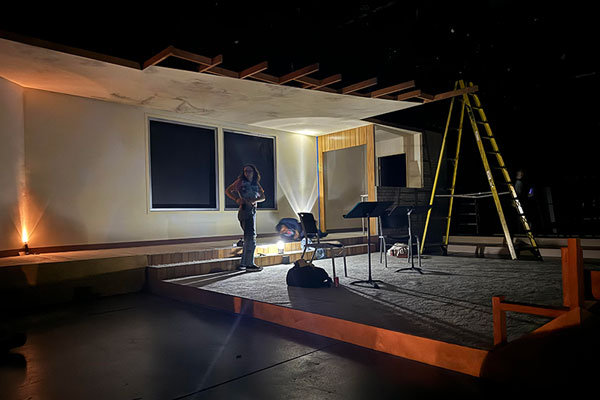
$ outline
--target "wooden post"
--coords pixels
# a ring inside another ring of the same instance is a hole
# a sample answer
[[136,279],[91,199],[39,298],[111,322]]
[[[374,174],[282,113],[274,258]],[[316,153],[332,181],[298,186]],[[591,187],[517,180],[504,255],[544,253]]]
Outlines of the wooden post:
[[494,345],[504,344],[507,342],[506,321],[506,312],[502,309],[501,302],[505,300],[505,296],[492,296],[493,316],[494,338]]
[[563,305],[571,309],[578,307],[582,307],[584,303],[583,259],[582,250],[579,238],[569,238],[567,248],[561,248],[562,266],[563,294]]

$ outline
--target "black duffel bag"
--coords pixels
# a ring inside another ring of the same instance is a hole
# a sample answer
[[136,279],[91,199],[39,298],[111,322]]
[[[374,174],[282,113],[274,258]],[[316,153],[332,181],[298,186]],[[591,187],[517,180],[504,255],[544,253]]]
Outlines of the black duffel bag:
[[288,286],[293,286],[309,288],[314,288],[331,287],[332,283],[332,280],[324,269],[316,266],[302,259],[294,262],[294,265],[287,273],[286,281]]

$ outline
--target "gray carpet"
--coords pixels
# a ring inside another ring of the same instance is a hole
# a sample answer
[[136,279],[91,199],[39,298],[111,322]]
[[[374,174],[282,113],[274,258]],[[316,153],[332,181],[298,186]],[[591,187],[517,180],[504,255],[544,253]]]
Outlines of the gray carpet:
[[[368,279],[368,259],[366,254],[347,257],[348,277],[343,277],[343,260],[336,258],[336,273],[340,280],[340,287],[313,289],[286,286],[286,274],[291,265],[270,266],[257,273],[227,272],[170,280],[174,282],[259,301],[321,314],[456,344],[488,350],[493,347],[492,295],[505,295],[507,300],[543,305],[558,306],[562,305],[561,260],[530,261],[460,257],[427,256],[422,261],[423,275],[413,271],[394,271],[408,266],[406,259],[388,257],[388,269],[379,263],[379,254],[375,252],[372,256],[372,278],[383,281],[378,290],[368,285],[351,285],[352,281]],[[550,319],[525,314],[507,313],[507,330],[509,342],[545,324]],[[314,261],[316,265],[323,267],[332,276],[331,259]]]

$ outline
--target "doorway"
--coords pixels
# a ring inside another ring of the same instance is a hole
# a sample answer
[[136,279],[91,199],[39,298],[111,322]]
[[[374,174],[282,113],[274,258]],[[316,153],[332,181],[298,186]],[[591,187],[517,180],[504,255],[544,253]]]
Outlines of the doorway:
[[324,173],[325,207],[327,211],[325,215],[327,231],[362,229],[361,219],[347,219],[342,216],[347,213],[361,200],[361,195],[367,194],[366,163],[366,144],[342,149],[324,152]]

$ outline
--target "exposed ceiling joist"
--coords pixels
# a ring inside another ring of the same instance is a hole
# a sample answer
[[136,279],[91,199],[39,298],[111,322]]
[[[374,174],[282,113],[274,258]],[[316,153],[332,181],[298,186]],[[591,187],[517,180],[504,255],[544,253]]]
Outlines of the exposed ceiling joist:
[[398,95],[397,95],[395,99],[398,101],[401,101],[417,97],[421,95],[422,93],[423,92],[419,89],[417,89],[415,90]]
[[279,84],[284,84],[291,81],[318,71],[319,69],[319,63],[314,64],[310,65],[295,71],[289,73],[279,78]]
[[238,79],[240,78],[240,74],[237,72],[233,71],[220,67],[214,67],[207,71],[205,71],[212,74],[217,75],[233,78],[237,78]]
[[434,96],[433,101],[443,100],[464,94],[477,92],[478,90],[478,86],[477,85],[464,88],[438,94]]
[[218,55],[212,59],[212,64],[210,65],[206,65],[200,64],[200,67],[198,68],[198,72],[206,72],[211,69],[222,63],[223,59],[223,55]]
[[203,56],[176,48],[172,46],[169,46],[145,62],[144,62],[142,70],[157,64],[172,56],[178,58],[197,63],[209,68],[201,68],[201,73],[222,63],[223,59],[222,55],[219,55],[213,58]]
[[423,100],[425,102],[430,102],[434,100],[434,96],[430,94],[422,92],[417,96],[414,97],[416,97]]
[[253,78],[264,82],[276,84],[279,84],[279,78],[269,74],[267,74],[263,72],[259,72],[251,76]]
[[377,84],[377,78],[373,78],[355,84],[344,87],[341,91],[342,94],[347,94],[363,89],[367,87],[373,86]]
[[415,86],[415,84],[414,79],[410,81],[391,86],[385,88],[379,89],[370,93],[370,97],[375,98],[381,97],[385,95],[400,91],[411,88]]
[[263,62],[258,64],[254,66],[248,68],[244,70],[239,73],[239,78],[242,79],[252,76],[265,70],[268,69],[268,63],[269,62],[265,61]]
[[155,65],[159,63],[170,56],[172,52],[173,46],[168,46],[168,47],[155,55],[143,63],[142,69],[145,69],[151,66]]
[[340,74],[336,74],[326,78],[323,79],[319,82],[320,83],[311,89],[316,89],[324,87],[341,81],[342,79],[342,75]]
[[341,74],[336,74],[329,77],[319,80],[312,78],[306,76],[295,79],[297,81],[303,83],[303,88],[313,89],[313,90],[336,83],[342,80]]

